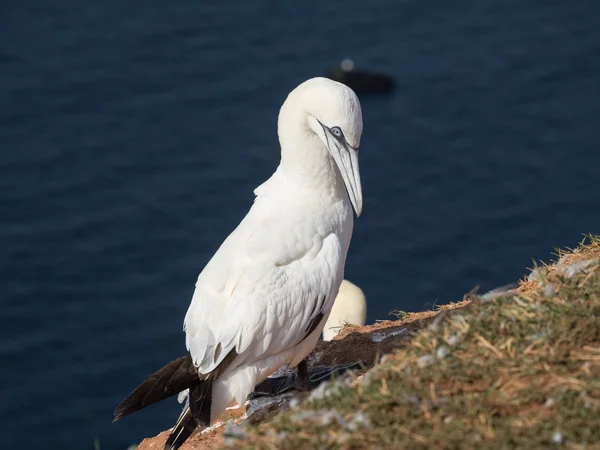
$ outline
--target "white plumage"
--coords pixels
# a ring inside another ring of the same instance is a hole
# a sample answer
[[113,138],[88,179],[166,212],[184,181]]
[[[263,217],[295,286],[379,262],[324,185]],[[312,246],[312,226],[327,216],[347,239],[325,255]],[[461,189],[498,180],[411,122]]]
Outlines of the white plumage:
[[323,338],[326,342],[330,340],[341,331],[345,324],[361,325],[365,324],[367,309],[366,298],[362,290],[357,286],[349,281],[344,279],[341,284],[336,298],[328,319],[323,330]]
[[[313,349],[324,326],[343,278],[346,256],[353,229],[352,205],[359,215],[363,206],[357,156],[362,129],[362,115],[358,99],[352,90],[341,84],[324,78],[314,78],[302,84],[289,94],[279,114],[278,133],[281,146],[281,163],[271,178],[255,190],[256,198],[248,214],[224,242],[199,276],[191,303],[185,318],[186,345],[200,374],[210,374],[232,350],[238,354],[214,383],[211,421],[217,419],[233,399],[242,404],[255,385],[286,363],[295,366]],[[312,320],[322,318],[307,337]]]
[[221,415],[232,400],[242,405],[256,385],[283,365],[297,366],[313,349],[329,315],[344,275],[344,267],[353,227],[352,207],[359,216],[362,208],[362,194],[358,163],[358,150],[362,129],[362,116],[358,99],[352,90],[342,84],[322,78],[314,78],[302,84],[290,93],[279,112],[278,133],[281,146],[281,162],[272,177],[255,190],[256,198],[248,214],[224,242],[198,277],[195,291],[184,321],[187,347],[190,355],[176,359],[151,375],[116,407],[113,420],[118,420],[133,412],[181,392],[188,393],[186,405],[165,444],[165,449],[176,450],[200,426],[207,426]]

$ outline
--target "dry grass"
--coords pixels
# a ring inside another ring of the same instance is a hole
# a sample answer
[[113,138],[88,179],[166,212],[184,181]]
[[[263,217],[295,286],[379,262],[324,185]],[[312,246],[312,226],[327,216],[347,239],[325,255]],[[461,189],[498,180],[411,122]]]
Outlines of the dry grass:
[[517,295],[502,297],[485,302],[473,296],[469,308],[449,313],[445,319],[415,333],[412,341],[367,373],[362,381],[350,385],[335,381],[325,395],[318,396],[269,422],[248,429],[245,437],[228,442],[235,448],[294,449],[433,448],[525,448],[529,449],[560,447],[572,449],[599,448],[600,438],[600,264],[592,265],[568,278],[562,269],[573,263],[600,257],[600,239],[590,236],[578,249],[558,253],[559,263],[540,267],[538,279],[522,283]]
[[[592,235],[586,235],[580,245],[575,249],[556,249],[557,260],[549,264],[542,263],[532,269],[538,273],[541,281],[549,275],[556,275],[557,270],[560,273],[564,268],[585,260],[596,259],[600,259],[600,238]],[[525,294],[536,291],[539,287],[539,280],[533,279],[531,280],[523,279],[519,287],[519,292]]]

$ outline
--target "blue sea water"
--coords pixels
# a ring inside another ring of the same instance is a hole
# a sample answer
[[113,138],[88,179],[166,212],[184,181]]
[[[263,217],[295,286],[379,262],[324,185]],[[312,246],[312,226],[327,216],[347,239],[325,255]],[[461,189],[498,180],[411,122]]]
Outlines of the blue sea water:
[[182,323],[199,271],[252,204],[252,190],[272,173],[279,159],[276,125],[277,112],[287,93],[304,79],[326,73],[329,67],[348,55],[360,66],[394,75],[398,87],[392,96],[362,97],[364,128],[360,157],[365,209],[356,226],[345,275],[364,289],[369,301],[368,320],[385,319],[392,309],[413,310],[458,299],[477,284],[484,290],[519,279],[534,258],[548,259],[554,246],[575,246],[584,232],[600,233],[600,5],[595,2],[545,2],[530,0],[432,2],[413,1],[249,2],[63,1],[24,0],[0,5],[0,362],[0,418],[4,448],[92,448],[95,437],[104,449],[122,449],[171,426],[179,411],[174,399],[111,424],[114,406],[149,374],[185,351]]

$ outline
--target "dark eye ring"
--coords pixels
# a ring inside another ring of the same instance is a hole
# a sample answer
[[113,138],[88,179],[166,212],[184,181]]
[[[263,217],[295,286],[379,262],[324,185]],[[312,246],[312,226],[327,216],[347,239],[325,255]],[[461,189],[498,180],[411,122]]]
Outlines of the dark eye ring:
[[334,136],[338,137],[338,138],[342,136],[342,132],[340,128],[336,126],[331,128],[331,131]]

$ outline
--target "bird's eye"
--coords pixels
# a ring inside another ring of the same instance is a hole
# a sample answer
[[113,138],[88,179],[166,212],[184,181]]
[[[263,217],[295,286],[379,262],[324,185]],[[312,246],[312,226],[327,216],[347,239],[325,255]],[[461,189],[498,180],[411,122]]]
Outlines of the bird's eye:
[[334,136],[338,137],[338,138],[342,136],[342,132],[340,128],[336,126],[331,128],[331,131]]

